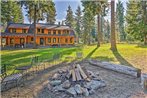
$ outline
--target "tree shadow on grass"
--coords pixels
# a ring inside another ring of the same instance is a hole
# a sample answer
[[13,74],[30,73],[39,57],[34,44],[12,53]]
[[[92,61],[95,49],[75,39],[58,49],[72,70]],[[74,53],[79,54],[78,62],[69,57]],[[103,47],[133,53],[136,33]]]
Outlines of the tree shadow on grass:
[[85,58],[86,59],[90,58],[93,54],[98,48],[97,46],[96,48],[91,51]]
[[130,66],[132,66],[132,64],[130,64],[127,60],[123,58],[117,50],[112,50],[113,53],[116,58],[120,63],[120,64]]
[[96,57],[92,57],[92,59],[95,59],[101,61],[114,61],[114,58],[111,58],[107,56],[98,56]]
[[147,48],[147,45],[138,45],[135,47],[140,48]]

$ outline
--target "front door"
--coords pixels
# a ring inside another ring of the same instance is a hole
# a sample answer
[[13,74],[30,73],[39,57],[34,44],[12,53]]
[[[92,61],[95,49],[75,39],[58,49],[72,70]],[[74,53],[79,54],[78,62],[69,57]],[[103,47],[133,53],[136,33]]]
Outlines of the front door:
[[1,41],[0,45],[1,44],[3,47],[6,45],[6,38],[2,38]]
[[24,38],[20,38],[20,44],[24,44]]
[[40,45],[44,45],[44,39],[42,38],[40,38]]

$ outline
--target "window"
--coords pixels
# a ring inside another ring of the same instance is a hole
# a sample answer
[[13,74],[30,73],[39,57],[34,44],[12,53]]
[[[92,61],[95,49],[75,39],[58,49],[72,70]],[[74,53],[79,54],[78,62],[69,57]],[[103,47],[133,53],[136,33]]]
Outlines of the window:
[[68,29],[66,33],[68,36],[69,32]]
[[26,33],[26,29],[22,29],[22,33]]
[[51,43],[51,38],[48,38],[48,43]]
[[60,43],[60,38],[58,38],[58,43]]
[[56,43],[56,38],[53,38],[53,43]]
[[66,44],[68,41],[67,37],[65,40]]
[[56,35],[56,31],[54,29],[53,34]]
[[21,44],[24,43],[24,38],[20,38],[20,42]]
[[8,28],[9,32],[11,32],[12,33],[10,28],[9,30]]
[[59,35],[61,35],[61,31],[59,29],[58,34]]
[[10,44],[14,44],[14,38],[10,38]]
[[2,38],[2,43],[6,43],[6,38]]
[[31,41],[35,40],[33,39],[35,38],[31,37]]
[[49,30],[48,29],[48,34],[51,35],[51,31]]
[[72,38],[70,38],[70,43],[72,43]]
[[37,32],[40,32],[40,29],[38,27]]
[[44,29],[43,30],[42,28],[41,33],[44,33]]
[[64,36],[66,33],[65,29],[63,32]]
[[16,33],[16,29],[14,28],[13,27],[12,32]]

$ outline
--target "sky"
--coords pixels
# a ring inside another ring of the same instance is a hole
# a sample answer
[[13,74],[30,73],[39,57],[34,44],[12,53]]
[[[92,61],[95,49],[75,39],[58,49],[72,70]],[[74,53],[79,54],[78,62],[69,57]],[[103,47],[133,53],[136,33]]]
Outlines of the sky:
[[[53,0],[54,4],[55,2],[56,14],[57,14],[56,17],[56,22],[54,23],[58,24],[56,23],[63,21],[61,20],[65,20],[66,16],[66,12],[69,5],[71,6],[73,12],[74,14],[78,6],[82,7],[80,8],[83,9],[83,8],[82,4],[80,0]],[[26,11],[23,9],[22,8],[24,19],[24,23],[29,23],[28,19],[26,15]],[[125,8],[126,10],[126,1],[127,1],[129,0],[124,0],[122,1]],[[110,20],[110,12],[107,17],[105,18],[109,20]],[[118,0],[114,0],[116,1],[115,4],[119,1]],[[40,23],[45,23],[45,21],[43,21]],[[109,2],[111,1],[109,0],[108,0]]]

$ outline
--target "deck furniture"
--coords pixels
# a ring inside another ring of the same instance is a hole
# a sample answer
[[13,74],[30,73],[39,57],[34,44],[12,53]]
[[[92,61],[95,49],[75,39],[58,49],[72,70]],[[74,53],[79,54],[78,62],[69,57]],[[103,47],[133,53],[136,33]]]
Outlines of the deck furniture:
[[57,61],[59,61],[61,57],[61,54],[59,53],[57,53],[53,55],[54,64],[57,64]]
[[66,56],[65,58],[65,62],[66,60],[67,62],[72,60],[74,57],[72,56]]
[[29,70],[30,69],[31,69],[34,63],[35,58],[33,57],[31,57],[30,62],[30,64],[28,65],[17,67],[14,69],[19,71],[26,75],[26,80],[28,75],[29,74],[27,74]]
[[79,60],[83,61],[83,53],[81,52],[76,52],[76,59]]
[[[11,87],[12,88],[11,86],[14,86],[14,83],[17,88],[18,94],[19,92],[18,88],[19,84],[24,83],[24,78],[22,73],[14,73],[15,71],[16,66],[11,64],[3,64],[1,67],[1,91],[4,91],[10,89],[10,88]],[[13,67],[11,66],[15,67],[12,73],[10,74],[7,73],[8,66],[9,67]],[[8,88],[8,83],[9,85],[10,87],[9,87]]]

